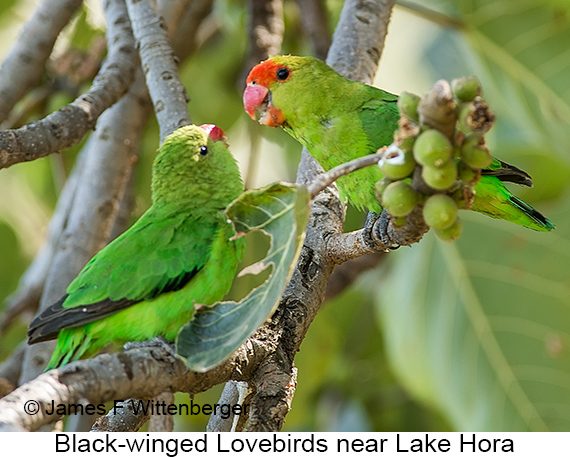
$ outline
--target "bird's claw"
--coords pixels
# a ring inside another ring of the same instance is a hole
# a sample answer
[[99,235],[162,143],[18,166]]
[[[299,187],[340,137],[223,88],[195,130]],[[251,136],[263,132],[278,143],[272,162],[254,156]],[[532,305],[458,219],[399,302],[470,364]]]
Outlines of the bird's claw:
[[364,238],[369,247],[373,249],[386,252],[389,250],[394,250],[400,247],[398,244],[393,243],[388,233],[388,229],[390,221],[388,213],[384,210],[381,214],[373,213],[368,213],[368,214],[364,228],[366,236]]
[[134,349],[139,349],[156,347],[164,349],[171,357],[176,357],[175,345],[166,341],[162,336],[156,336],[149,340],[128,342],[123,345],[123,351],[126,351]]

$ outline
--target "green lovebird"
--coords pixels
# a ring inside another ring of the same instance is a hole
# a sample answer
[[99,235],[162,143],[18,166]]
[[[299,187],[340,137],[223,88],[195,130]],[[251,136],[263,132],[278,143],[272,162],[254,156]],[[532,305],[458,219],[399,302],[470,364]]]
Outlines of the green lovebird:
[[181,127],[165,139],[153,164],[152,185],[152,205],[130,228],[95,255],[68,287],[64,296],[34,319],[30,326],[28,334],[30,344],[57,338],[57,346],[46,369],[51,369],[86,356],[93,355],[109,343],[146,340],[161,335],[168,341],[174,341],[180,328],[190,320],[195,304],[210,305],[222,299],[230,287],[245,248],[243,238],[234,239],[235,232],[224,211],[230,202],[243,193],[243,184],[236,161],[225,145],[225,133],[214,125]]
[[[323,62],[312,57],[281,56],[271,58],[255,66],[249,73],[243,99],[245,109],[252,118],[267,126],[281,127],[302,144],[327,171],[334,167],[359,157],[376,152],[380,148],[393,142],[393,135],[398,126],[399,115],[397,104],[398,96],[368,85],[344,78]],[[511,193],[503,183],[508,181],[530,186],[532,182],[528,173],[495,159],[485,171],[475,188],[475,196],[472,209],[492,217],[507,220],[535,230],[548,231],[553,229],[554,225],[540,213]],[[340,192],[358,209],[381,214],[382,208],[374,193],[375,183],[383,178],[379,167],[374,166],[362,169],[341,178],[337,182]]]

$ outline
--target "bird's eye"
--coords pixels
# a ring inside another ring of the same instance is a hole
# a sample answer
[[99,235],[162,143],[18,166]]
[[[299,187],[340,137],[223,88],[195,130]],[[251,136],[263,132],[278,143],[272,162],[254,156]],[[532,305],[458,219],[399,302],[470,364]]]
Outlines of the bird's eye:
[[207,155],[209,151],[207,145],[206,147],[205,145],[200,147],[200,154],[203,156]]
[[289,77],[290,73],[289,69],[284,67],[282,67],[277,70],[276,75],[278,80],[283,81],[287,79]]

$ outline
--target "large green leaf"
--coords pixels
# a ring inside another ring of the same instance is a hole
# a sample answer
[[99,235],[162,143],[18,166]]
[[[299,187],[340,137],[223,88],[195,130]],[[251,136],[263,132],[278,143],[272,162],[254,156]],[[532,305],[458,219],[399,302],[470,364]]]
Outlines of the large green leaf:
[[503,221],[497,221],[472,213],[460,214],[466,222],[460,241],[452,243],[440,242],[430,232],[418,245],[394,252],[392,266],[379,289],[377,302],[392,366],[411,393],[444,413],[457,430],[480,431],[570,430],[570,261],[570,209],[552,215],[558,229],[548,234],[533,232]]
[[454,0],[449,6],[460,10],[465,35],[475,50],[485,70],[484,87],[491,100],[503,99],[510,112],[522,122],[529,120],[543,132],[542,140],[568,157],[568,145],[570,141],[570,88],[568,84],[570,78],[570,18],[566,1],[566,10],[556,1],[516,0],[465,0],[458,2]]
[[190,322],[181,329],[176,342],[177,352],[185,360],[188,367],[196,371],[207,371],[227,358],[273,313],[279,302],[280,297],[290,277],[299,254],[309,213],[309,196],[306,188],[283,184],[274,184],[262,189],[245,192],[228,207],[227,214],[234,224],[238,236],[242,236],[251,231],[259,230],[271,237],[270,248],[262,261],[263,269],[272,268],[271,274],[262,285],[254,289],[242,300],[236,303],[232,301],[221,302],[209,307],[201,307]]

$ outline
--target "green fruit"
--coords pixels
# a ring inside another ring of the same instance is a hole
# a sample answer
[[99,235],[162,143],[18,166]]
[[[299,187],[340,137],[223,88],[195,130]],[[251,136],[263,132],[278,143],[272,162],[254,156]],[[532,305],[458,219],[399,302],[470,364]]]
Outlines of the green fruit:
[[410,153],[411,154],[413,150],[413,146],[416,138],[415,136],[409,136],[399,140],[396,144],[399,148],[403,150],[406,154]]
[[457,217],[458,208],[454,200],[450,196],[443,194],[436,194],[429,197],[425,203],[423,209],[423,217],[427,225],[435,229],[441,230],[449,228],[453,224]]
[[467,183],[475,183],[480,177],[480,172],[473,169],[469,166],[462,160],[460,160],[458,166],[459,175],[459,179]]
[[382,195],[382,204],[391,215],[397,217],[407,216],[414,208],[417,202],[417,197],[415,192],[410,185],[402,181],[396,181],[387,186]]
[[398,107],[401,114],[406,116],[413,120],[418,121],[419,119],[417,108],[420,100],[420,98],[418,95],[403,91],[400,95],[398,99]]
[[461,234],[462,230],[462,224],[461,220],[458,216],[454,222],[449,228],[441,230],[435,230],[436,235],[443,241],[453,241],[459,238]]
[[473,126],[472,117],[475,111],[475,107],[470,101],[459,106],[458,113],[457,126],[460,131],[465,133],[469,133],[473,130]]
[[419,135],[414,144],[413,151],[414,157],[417,162],[424,166],[436,167],[441,166],[450,160],[452,153],[452,147],[451,143],[447,137],[437,130],[433,129],[429,129]]
[[436,190],[446,190],[457,180],[457,167],[454,161],[450,160],[440,167],[424,166],[422,169],[422,177],[427,185]]
[[495,117],[494,113],[490,110],[486,102],[480,98],[476,98],[473,102],[466,102],[460,105],[458,111],[457,128],[466,134],[471,132],[484,133],[488,132],[492,127],[494,125]]
[[387,178],[383,178],[383,179],[375,183],[375,194],[376,198],[380,203],[382,200],[382,195],[387,186],[393,181]]
[[478,79],[473,76],[468,77],[464,77],[456,79],[451,82],[451,88],[453,93],[458,100],[467,102],[471,101],[476,97],[481,95],[481,85]]
[[405,153],[404,164],[397,165],[390,163],[390,160],[385,160],[380,168],[384,176],[392,180],[397,180],[405,178],[409,176],[413,171],[415,167],[416,163],[414,160],[412,153]]
[[475,169],[484,169],[492,163],[493,159],[486,146],[483,137],[477,134],[467,135],[461,149],[461,156],[466,164]]

